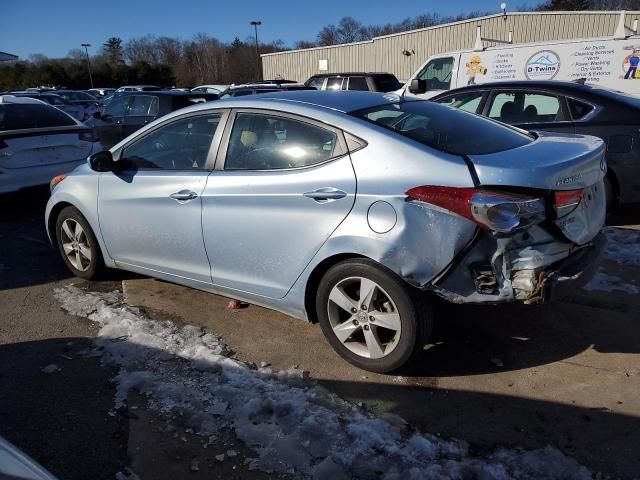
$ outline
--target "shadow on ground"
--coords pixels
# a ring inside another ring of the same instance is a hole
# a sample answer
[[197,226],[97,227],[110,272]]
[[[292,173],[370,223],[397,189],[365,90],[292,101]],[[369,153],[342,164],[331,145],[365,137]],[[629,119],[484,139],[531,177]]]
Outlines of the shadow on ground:
[[[114,389],[104,380],[115,373],[99,366],[98,359],[82,357],[77,353],[90,345],[91,339],[65,338],[0,346],[0,376],[3,386],[0,398],[0,433],[62,479],[110,479],[130,461],[126,458],[128,434],[131,429],[151,428],[148,414],[122,411],[114,417],[107,414],[113,406]],[[325,380],[321,384],[340,394],[353,396],[353,390],[370,408],[382,403],[394,405],[388,410],[404,416],[407,411],[419,409],[429,432],[469,440],[475,453],[481,454],[497,445],[538,448],[551,444],[586,465],[615,477],[631,477],[640,470],[640,419],[599,409],[579,408],[569,405],[510,396],[455,390],[437,391],[425,386],[401,385],[382,385],[366,381],[352,382]],[[223,467],[214,462],[203,472],[190,472],[185,458],[201,458],[211,454],[203,449],[200,441],[181,440],[157,430],[152,451],[135,453],[153,455],[138,463],[153,472],[137,472],[145,479],[160,480],[185,476],[192,478],[265,478],[258,473],[243,477],[240,471],[223,475]],[[62,370],[44,374],[41,368],[54,363]],[[147,347],[139,347],[141,356],[148,354]],[[182,451],[179,460],[171,452]],[[187,452],[184,446],[186,442],[193,447]]]

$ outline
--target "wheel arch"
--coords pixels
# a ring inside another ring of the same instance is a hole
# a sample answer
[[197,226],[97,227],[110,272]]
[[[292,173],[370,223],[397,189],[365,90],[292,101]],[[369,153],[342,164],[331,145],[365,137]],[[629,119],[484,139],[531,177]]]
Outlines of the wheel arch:
[[65,201],[57,202],[52,208],[47,219],[47,233],[53,245],[57,244],[57,233],[55,228],[58,216],[63,209],[70,206],[75,206],[70,203]]
[[619,201],[621,193],[620,187],[620,183],[617,175],[612,168],[608,167],[607,172],[605,177],[609,180],[613,190],[614,200]]
[[361,258],[376,261],[366,256],[355,253],[339,253],[326,258],[316,265],[307,280],[306,285],[304,299],[304,304],[308,319],[312,323],[317,323],[318,321],[315,305],[316,295],[321,279],[330,268],[339,263],[348,259]]

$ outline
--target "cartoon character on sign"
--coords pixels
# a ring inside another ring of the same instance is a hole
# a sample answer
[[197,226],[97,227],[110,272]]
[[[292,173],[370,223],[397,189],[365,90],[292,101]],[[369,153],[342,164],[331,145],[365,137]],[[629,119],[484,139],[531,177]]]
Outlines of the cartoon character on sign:
[[640,62],[640,48],[634,48],[631,54],[626,57],[624,61],[624,67],[626,71],[624,79],[633,79],[637,78],[637,72]]
[[488,69],[481,65],[481,58],[476,55],[471,57],[470,61],[466,64],[466,73],[469,78],[467,85],[475,85],[475,79],[478,74],[486,75]]

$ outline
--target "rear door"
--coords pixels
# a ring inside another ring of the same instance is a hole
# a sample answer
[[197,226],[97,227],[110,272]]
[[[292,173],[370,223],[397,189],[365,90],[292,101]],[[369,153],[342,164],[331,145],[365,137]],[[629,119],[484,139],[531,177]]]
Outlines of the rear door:
[[342,132],[325,124],[298,117],[255,110],[239,110],[234,113],[233,125],[228,126],[215,170],[210,175],[203,197],[203,228],[205,245],[212,265],[212,277],[215,285],[272,298],[283,298],[314,255],[348,214],[355,200],[356,180]]

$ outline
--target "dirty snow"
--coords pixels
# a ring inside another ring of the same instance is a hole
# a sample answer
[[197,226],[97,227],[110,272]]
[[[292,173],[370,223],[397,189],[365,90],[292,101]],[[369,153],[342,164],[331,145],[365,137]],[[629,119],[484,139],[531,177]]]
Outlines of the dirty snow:
[[231,427],[237,437],[255,452],[255,457],[244,459],[250,468],[272,473],[286,473],[295,478],[332,479],[362,478],[399,479],[448,478],[517,479],[592,479],[586,468],[551,447],[530,451],[498,448],[484,457],[473,456],[463,441],[443,439],[414,431],[401,419],[393,414],[373,415],[341,400],[323,388],[302,378],[302,372],[296,368],[274,373],[270,368],[256,368],[229,358],[229,351],[217,336],[192,326],[179,327],[169,321],[152,321],[139,310],[123,305],[120,293],[87,292],[73,286],[55,290],[55,295],[64,309],[73,314],[86,317],[100,325],[94,354],[101,355],[104,362],[121,368],[114,380],[117,388],[115,406],[126,405],[127,394],[134,389],[146,395],[151,408],[160,413],[182,415],[194,433],[202,437],[203,445],[214,440],[221,429]]
[[622,265],[627,265],[640,267],[640,231],[627,229],[608,227],[606,230],[607,243],[603,253],[605,259],[613,261]]
[[[640,267],[640,231],[608,227],[606,231],[607,242],[603,254],[603,256],[606,261],[627,267]],[[634,280],[636,279],[626,280],[618,276],[606,272],[612,268],[601,267],[587,284],[583,286],[583,290],[592,291],[614,292],[632,295],[637,295],[640,291],[640,284]]]

